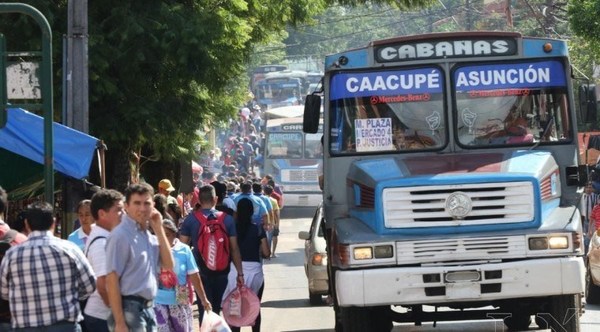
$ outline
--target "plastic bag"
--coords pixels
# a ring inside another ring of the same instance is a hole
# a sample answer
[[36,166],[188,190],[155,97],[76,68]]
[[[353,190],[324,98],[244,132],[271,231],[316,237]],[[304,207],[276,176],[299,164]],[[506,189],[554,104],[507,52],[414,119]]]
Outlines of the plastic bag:
[[217,314],[212,311],[205,311],[200,329],[200,332],[231,332],[231,330],[224,318]]
[[[223,315],[228,324],[235,327],[250,326],[254,326],[255,321],[260,311],[260,300],[252,290],[244,286],[242,286],[229,293],[223,301]],[[237,312],[237,308],[232,308],[232,297],[233,299],[233,304],[236,305],[236,301],[235,297],[240,297],[241,309],[240,315],[235,315]]]
[[241,312],[242,304],[241,295],[238,288],[232,292],[231,296],[228,297],[229,305],[228,315],[231,316],[241,316]]

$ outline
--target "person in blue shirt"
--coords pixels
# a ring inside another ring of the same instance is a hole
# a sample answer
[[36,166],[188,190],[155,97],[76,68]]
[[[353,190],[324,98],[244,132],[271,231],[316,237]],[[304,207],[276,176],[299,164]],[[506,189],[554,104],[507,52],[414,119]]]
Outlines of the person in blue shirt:
[[95,226],[93,217],[92,217],[90,205],[92,200],[86,199],[80,202],[77,207],[78,219],[80,223],[80,227],[74,230],[68,237],[68,241],[69,241],[75,244],[83,251],[87,242],[89,236],[93,227]]
[[247,198],[251,200],[253,204],[253,209],[252,222],[258,226],[262,227],[263,224],[268,224],[268,211],[262,199],[252,194],[252,182],[243,182],[240,187],[242,193],[234,197],[234,203],[237,205],[240,200],[244,198]]
[[190,285],[192,285],[205,311],[212,310],[211,305],[206,296],[201,279],[199,274],[199,270],[189,246],[176,239],[178,230],[174,222],[168,219],[163,219],[163,226],[168,242],[171,246],[171,251],[174,261],[174,272],[176,276],[176,283],[174,287],[170,287],[160,282],[158,288],[157,295],[154,300],[154,309],[156,316],[157,326],[159,331],[176,331],[189,332],[194,331],[193,320],[192,302],[193,296]]

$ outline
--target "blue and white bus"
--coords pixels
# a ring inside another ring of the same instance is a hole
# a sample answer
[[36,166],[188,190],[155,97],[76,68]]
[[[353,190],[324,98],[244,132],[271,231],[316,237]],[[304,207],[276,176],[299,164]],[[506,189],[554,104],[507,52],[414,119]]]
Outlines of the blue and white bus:
[[[278,112],[276,108],[267,112],[266,133],[263,173],[272,175],[277,183],[283,187],[285,202],[285,206],[317,206],[321,200],[321,191],[318,184],[318,177],[322,160],[322,147],[321,143],[322,131],[322,125],[316,133],[306,134],[302,132],[302,117],[288,107],[284,112]],[[302,105],[296,107],[302,109]]]
[[[524,37],[517,33],[491,32],[467,32],[408,36],[371,42],[368,46],[325,57],[323,116],[324,138],[324,177],[323,204],[327,231],[329,280],[338,331],[390,331],[394,322],[415,322],[499,318],[512,330],[528,329],[531,322],[560,331],[579,331],[585,280],[584,254],[578,192],[583,180],[578,168],[577,115],[566,41]],[[306,96],[305,132],[315,132],[319,128],[321,96]],[[450,313],[437,307],[461,309]]]

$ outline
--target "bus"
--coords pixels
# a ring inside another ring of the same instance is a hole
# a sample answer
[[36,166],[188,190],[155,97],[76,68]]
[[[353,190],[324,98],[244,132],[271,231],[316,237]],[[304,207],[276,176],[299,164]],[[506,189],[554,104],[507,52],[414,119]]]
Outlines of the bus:
[[294,113],[287,111],[283,113],[277,112],[270,115],[266,123],[266,130],[263,173],[272,175],[276,183],[282,186],[284,193],[286,206],[317,206],[321,200],[321,191],[318,184],[319,167],[322,160],[322,147],[321,143],[322,131],[322,126],[314,133],[305,134],[302,130],[302,115],[294,117],[285,116]]
[[287,70],[289,68],[285,65],[263,65],[255,68],[252,72],[250,79],[250,88],[253,93],[256,91],[256,86],[259,81],[264,79],[266,74],[274,72]]
[[268,109],[286,106],[301,105],[303,102],[302,96],[312,92],[316,89],[322,77],[322,73],[301,71],[302,70],[285,70],[283,71],[278,71],[265,74],[263,79],[258,82],[253,92],[257,102],[264,109]]
[[511,330],[527,330],[531,323],[558,331],[579,331],[585,282],[584,252],[579,192],[586,176],[578,166],[577,116],[576,103],[566,41],[526,37],[514,32],[465,32],[420,35],[373,41],[366,46],[325,57],[324,96],[308,95],[305,103],[304,132],[316,133],[321,124],[319,109],[323,103],[324,142],[323,169],[324,181],[323,204],[328,254],[329,287],[333,301],[337,331],[391,331],[393,321],[413,323],[498,318]]

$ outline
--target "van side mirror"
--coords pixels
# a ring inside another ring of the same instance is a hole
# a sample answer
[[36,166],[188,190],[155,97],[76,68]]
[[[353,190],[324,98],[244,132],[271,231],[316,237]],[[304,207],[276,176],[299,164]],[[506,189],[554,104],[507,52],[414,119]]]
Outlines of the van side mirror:
[[597,105],[596,86],[592,84],[582,84],[579,88],[579,100],[581,112],[585,123],[597,123]]
[[313,134],[318,132],[319,126],[320,115],[321,103],[321,97],[315,94],[311,94],[306,96],[305,104],[304,108],[303,125],[303,130],[305,133],[309,133]]

